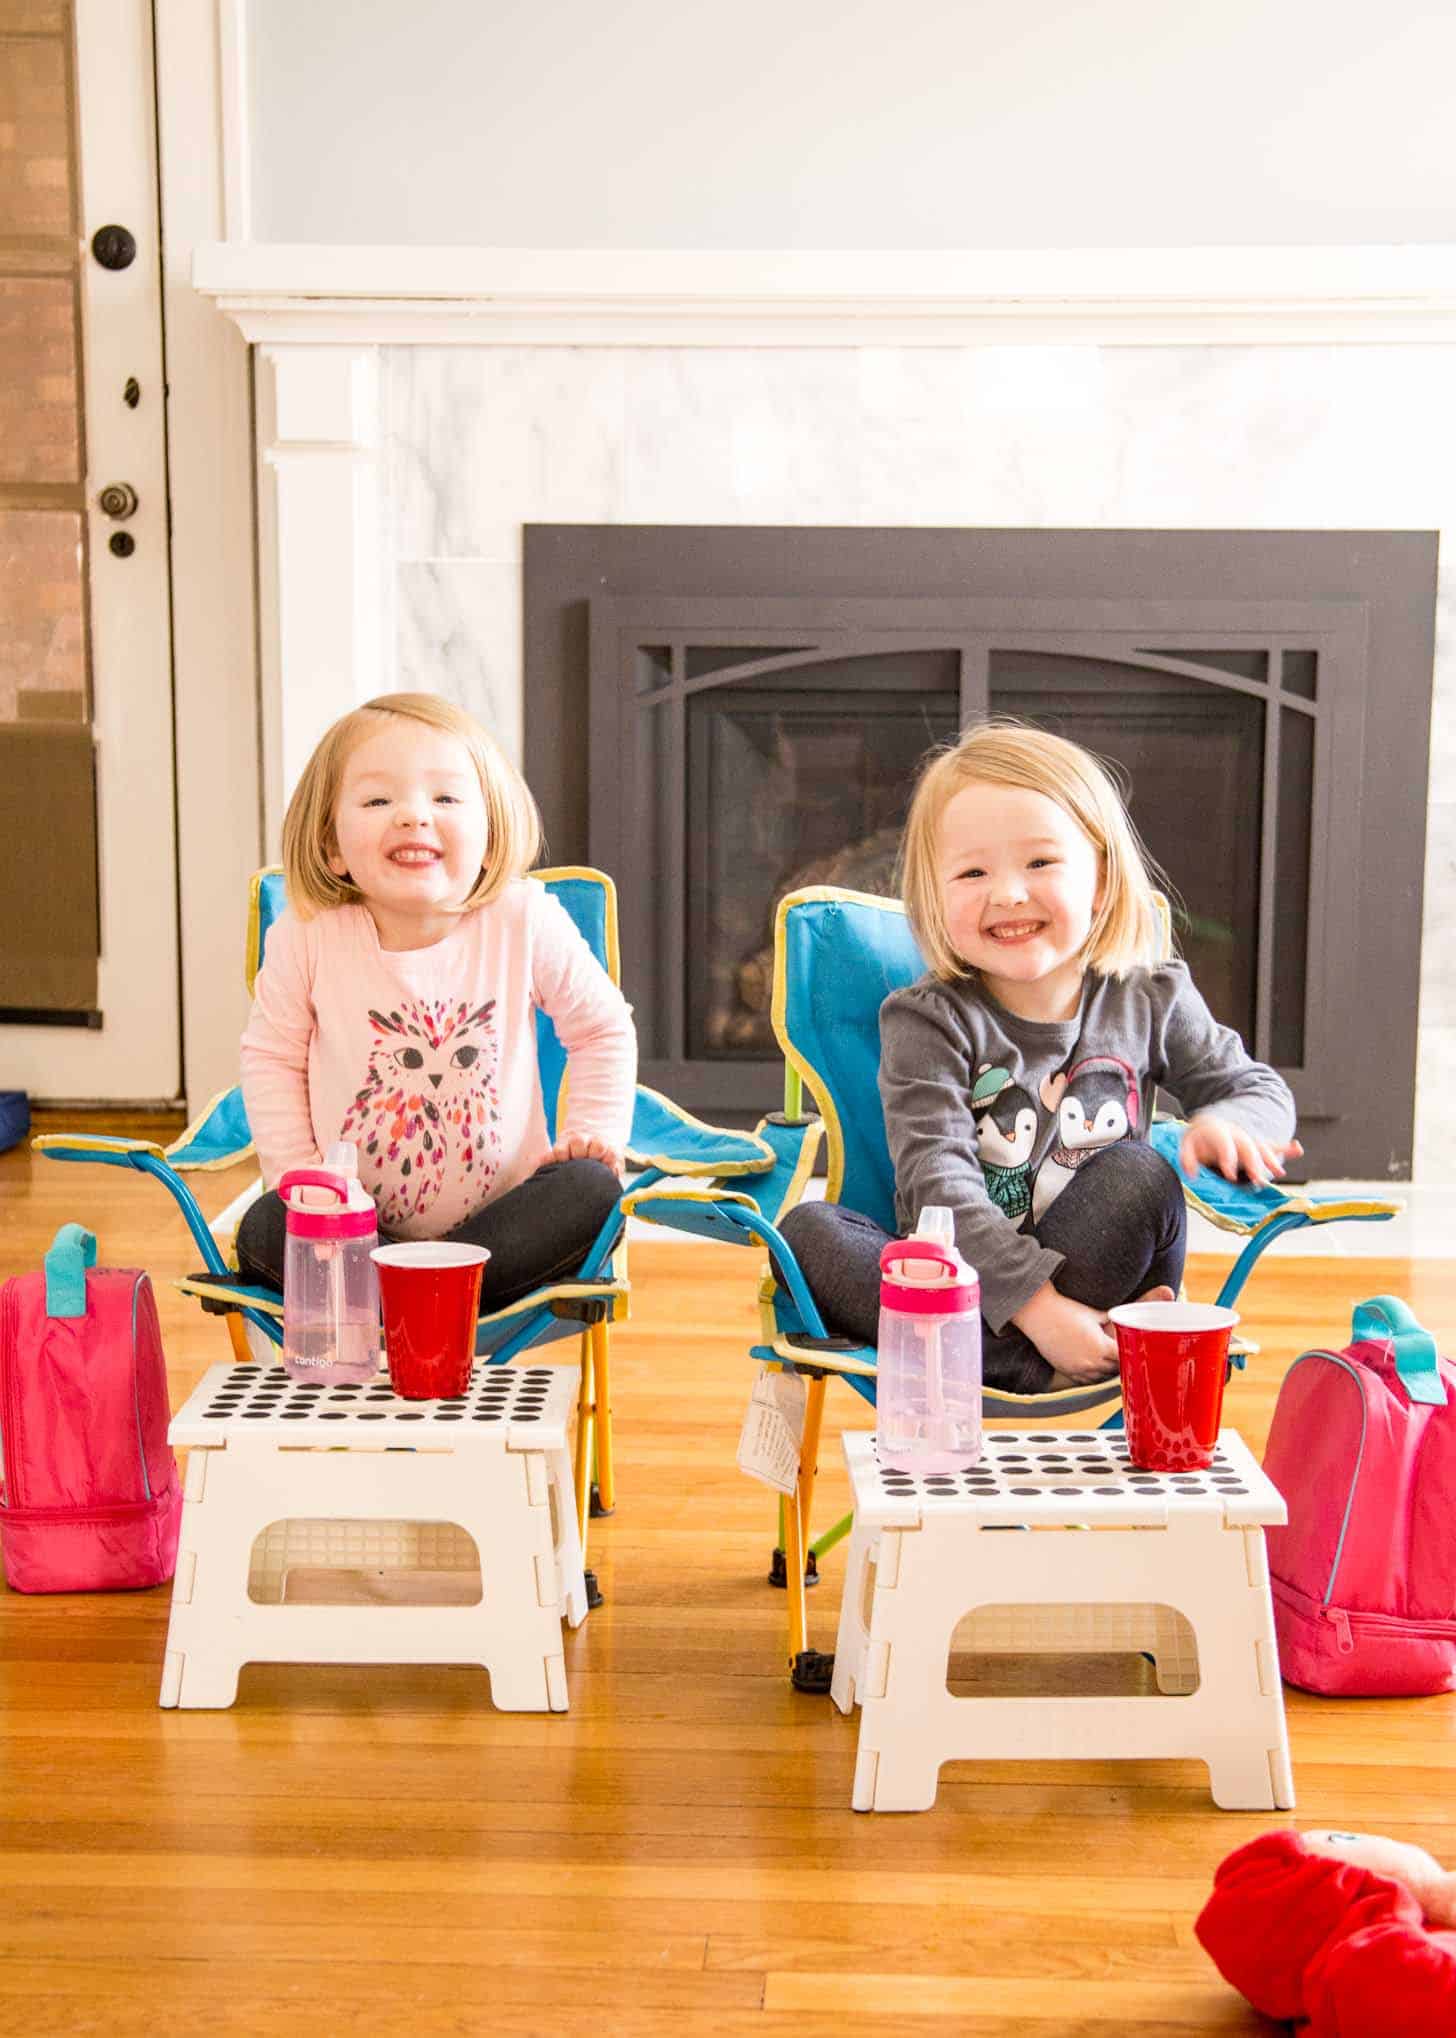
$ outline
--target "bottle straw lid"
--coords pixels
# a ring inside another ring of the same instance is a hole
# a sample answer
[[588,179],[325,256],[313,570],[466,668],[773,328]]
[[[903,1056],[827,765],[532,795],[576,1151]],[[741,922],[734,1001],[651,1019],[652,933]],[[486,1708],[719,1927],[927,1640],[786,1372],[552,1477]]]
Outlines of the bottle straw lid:
[[918,1235],[906,1240],[891,1240],[880,1254],[881,1305],[916,1314],[952,1315],[979,1309],[980,1285],[976,1271],[961,1260],[955,1250]]

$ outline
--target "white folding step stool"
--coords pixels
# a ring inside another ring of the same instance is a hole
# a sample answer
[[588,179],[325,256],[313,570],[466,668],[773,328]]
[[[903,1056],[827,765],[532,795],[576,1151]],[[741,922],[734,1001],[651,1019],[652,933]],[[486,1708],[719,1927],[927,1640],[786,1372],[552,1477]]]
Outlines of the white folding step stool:
[[[853,1487],[854,1521],[835,1660],[833,1698],[843,1713],[862,1706],[852,1804],[859,1810],[920,1810],[934,1805],[941,1763],[954,1759],[1155,1759],[1192,1756],[1207,1762],[1214,1801],[1225,1809],[1292,1809],[1294,1799],[1263,1529],[1286,1520],[1285,1504],[1235,1431],[1225,1430],[1207,1472],[1146,1474],[1131,1465],[1122,1432],[1026,1433],[995,1430],[977,1466],[937,1478],[881,1468],[873,1433],[849,1432],[842,1438]],[[1158,1696],[959,1697],[947,1688],[952,1639],[966,1615],[975,1654],[1147,1652],[1156,1658]]]
[[[170,1442],[188,1449],[179,1551],[160,1700],[162,1706],[227,1707],[235,1701],[240,1666],[249,1661],[478,1664],[489,1670],[491,1698],[503,1710],[566,1710],[568,1701],[560,1622],[578,1626],[588,1610],[566,1437],[579,1377],[575,1366],[477,1366],[465,1396],[421,1403],[398,1399],[383,1376],[356,1388],[299,1384],[279,1367],[219,1364],[209,1370],[170,1425]],[[436,1603],[418,1603],[427,1585]]]

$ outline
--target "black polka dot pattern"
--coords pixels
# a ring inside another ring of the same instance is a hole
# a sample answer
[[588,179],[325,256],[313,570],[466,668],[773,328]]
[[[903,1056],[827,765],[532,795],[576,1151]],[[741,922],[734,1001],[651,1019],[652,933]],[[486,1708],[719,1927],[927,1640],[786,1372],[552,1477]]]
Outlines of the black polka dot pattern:
[[375,1448],[402,1424],[401,1442],[418,1448],[433,1431],[444,1441],[459,1424],[490,1425],[485,1434],[503,1435],[506,1425],[529,1425],[532,1448],[551,1448],[564,1439],[566,1421],[577,1397],[574,1366],[490,1365],[478,1362],[466,1394],[433,1401],[405,1401],[393,1394],[383,1373],[375,1381],[332,1387],[316,1382],[294,1382],[281,1367],[213,1366],[173,1420],[172,1439],[181,1444],[219,1444],[231,1426],[246,1424],[251,1432],[264,1432],[270,1423],[286,1425],[290,1445],[307,1444],[314,1429],[333,1446],[349,1442],[353,1428]]
[[1221,1441],[1207,1470],[1162,1473],[1143,1471],[1130,1462],[1125,1432],[1112,1430],[1083,1433],[1034,1433],[988,1430],[980,1459],[955,1470],[918,1473],[879,1465],[876,1438],[863,1438],[866,1461],[858,1471],[888,1503],[918,1501],[933,1509],[938,1504],[964,1505],[968,1499],[986,1507],[1028,1499],[1083,1504],[1116,1501],[1176,1506],[1180,1503],[1223,1507],[1239,1519],[1277,1520],[1268,1505],[1274,1494],[1236,1438],[1228,1445]]

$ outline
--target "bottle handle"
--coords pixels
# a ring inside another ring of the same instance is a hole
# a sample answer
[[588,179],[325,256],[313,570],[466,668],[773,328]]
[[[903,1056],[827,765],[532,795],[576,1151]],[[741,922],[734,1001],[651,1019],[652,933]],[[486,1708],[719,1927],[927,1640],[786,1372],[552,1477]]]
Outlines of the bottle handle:
[[303,1168],[287,1171],[278,1182],[278,1195],[287,1203],[289,1190],[295,1187],[316,1187],[330,1191],[337,1196],[341,1204],[347,1206],[349,1199],[349,1189],[343,1176],[321,1168]]
[[888,1273],[895,1264],[910,1260],[931,1261],[953,1274],[957,1271],[956,1262],[944,1248],[931,1240],[912,1237],[905,1240],[891,1240],[882,1250],[879,1263],[882,1274]]

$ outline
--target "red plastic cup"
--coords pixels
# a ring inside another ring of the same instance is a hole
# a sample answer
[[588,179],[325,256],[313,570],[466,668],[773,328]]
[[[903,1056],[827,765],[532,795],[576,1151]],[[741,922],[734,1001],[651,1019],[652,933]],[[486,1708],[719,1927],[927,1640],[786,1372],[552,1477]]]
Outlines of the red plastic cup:
[[463,1396],[471,1378],[482,1271],[489,1254],[485,1248],[444,1242],[410,1242],[375,1248],[371,1255],[378,1272],[387,1366],[393,1391],[402,1398],[425,1400]]
[[1124,1418],[1131,1462],[1143,1470],[1171,1472],[1206,1468],[1212,1461],[1219,1431],[1231,1331],[1240,1319],[1229,1307],[1175,1302],[1129,1303],[1108,1312],[1118,1347],[1124,1402]]

